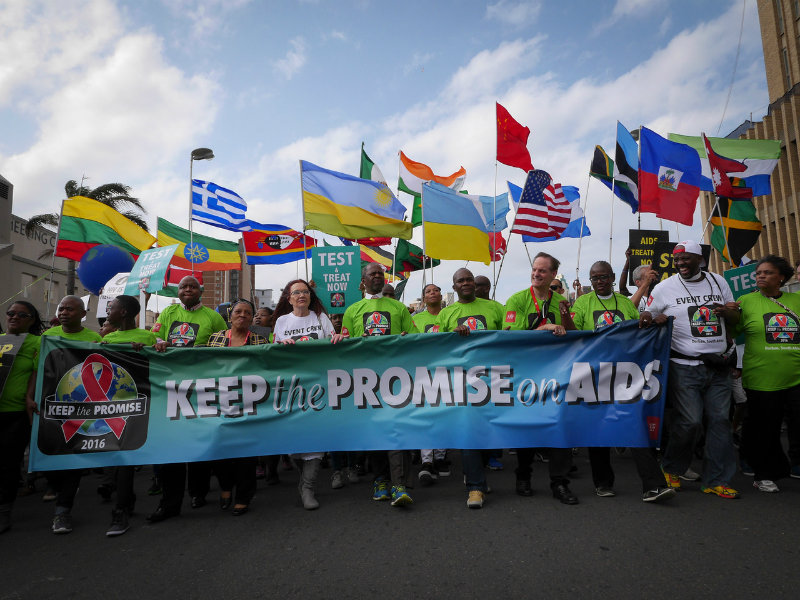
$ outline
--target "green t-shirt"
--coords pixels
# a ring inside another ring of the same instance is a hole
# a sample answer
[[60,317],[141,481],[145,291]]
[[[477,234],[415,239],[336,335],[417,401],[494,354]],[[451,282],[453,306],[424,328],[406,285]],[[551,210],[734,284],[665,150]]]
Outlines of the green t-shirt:
[[119,331],[114,331],[107,334],[102,340],[107,343],[131,343],[129,342],[141,343],[147,346],[152,346],[156,344],[157,340],[156,335],[150,331],[136,328],[134,329]]
[[399,301],[389,298],[368,299],[364,298],[347,308],[343,317],[342,333],[354,337],[384,335],[395,335],[403,332],[410,333],[419,333],[406,306]]
[[159,338],[168,341],[172,347],[188,347],[205,345],[211,334],[228,328],[223,318],[215,311],[207,307],[203,306],[195,310],[186,310],[181,304],[171,304],[164,309],[159,316],[152,330]]
[[[562,295],[553,292],[550,300],[538,301],[538,311],[537,309],[532,287],[530,287],[514,294],[509,298],[505,306],[505,317],[503,326],[508,327],[512,330],[522,330],[535,329],[533,325],[537,318],[541,318],[543,311],[545,314],[545,323],[562,325],[559,305],[562,300],[566,300]],[[543,324],[540,320],[536,326]]]
[[800,298],[797,294],[783,293],[777,300],[791,310],[791,314],[773,301],[765,297],[759,292],[752,292],[739,298],[742,314],[739,322],[734,329],[735,334],[743,333],[745,337],[745,350],[743,358],[742,383],[745,388],[760,391],[770,391],[783,390],[800,384],[800,302]]
[[502,328],[503,320],[503,308],[499,303],[477,297],[471,303],[462,303],[457,301],[443,309],[438,316],[441,332],[452,332],[457,327],[463,324],[472,331],[483,330],[498,330]]
[[615,292],[612,297],[606,300],[598,297],[596,292],[592,291],[577,298],[572,308],[572,318],[577,330],[596,330],[609,325],[627,320],[638,319],[639,315],[638,310],[628,298]]
[[[24,411],[26,409],[25,398],[29,377],[37,368],[40,343],[40,337],[32,334],[27,334],[15,358],[0,397],[0,412]],[[6,334],[0,334],[1,339]]]
[[412,315],[412,319],[419,332],[424,333],[433,333],[440,332],[440,328],[438,318],[439,315],[433,315],[426,311],[425,311]]
[[79,332],[73,333],[64,332],[62,326],[58,325],[47,330],[43,333],[43,336],[55,336],[74,341],[101,342],[102,340],[101,336],[96,332],[84,327]]

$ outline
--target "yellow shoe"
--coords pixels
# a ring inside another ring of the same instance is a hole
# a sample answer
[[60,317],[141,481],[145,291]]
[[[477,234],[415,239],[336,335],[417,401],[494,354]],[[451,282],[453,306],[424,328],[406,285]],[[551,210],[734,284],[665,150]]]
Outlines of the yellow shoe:
[[484,493],[479,490],[471,490],[469,492],[467,504],[468,508],[475,509],[479,509],[483,507],[484,501]]
[[681,489],[681,481],[678,475],[673,474],[665,472],[664,473],[665,480],[668,487],[677,490]]
[[725,485],[720,485],[712,487],[701,486],[701,492],[709,494],[714,494],[722,498],[731,499],[736,499],[740,497],[740,495],[738,491]]

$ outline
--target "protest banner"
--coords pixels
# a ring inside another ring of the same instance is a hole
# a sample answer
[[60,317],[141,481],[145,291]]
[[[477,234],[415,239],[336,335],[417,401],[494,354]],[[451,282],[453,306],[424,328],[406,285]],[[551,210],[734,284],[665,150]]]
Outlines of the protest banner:
[[661,230],[649,230],[631,229],[629,232],[629,245],[630,255],[628,261],[628,285],[634,285],[633,275],[633,271],[643,263],[647,263],[654,264],[656,255],[654,246],[656,242],[669,242],[669,232]]
[[744,266],[724,271],[723,275],[728,283],[732,291],[734,299],[738,300],[742,296],[746,294],[757,290],[755,275],[757,262],[754,261]]
[[17,354],[23,343],[27,334],[17,335],[8,334],[0,336],[0,394],[2,394],[5,384],[12,367]]
[[484,331],[463,337],[453,334],[393,336],[344,340],[335,346],[325,339],[288,346],[270,345],[231,348],[171,349],[162,354],[148,348],[139,353],[124,345],[99,345],[44,337],[37,382],[41,416],[35,420],[31,446],[30,470],[43,470],[192,461],[298,452],[425,448],[570,447],[599,446],[636,447],[656,446],[660,437],[672,324],[640,330],[637,321],[627,321],[594,332],[578,331],[559,337],[543,331]]
[[315,291],[326,310],[330,314],[343,314],[346,308],[362,298],[359,286],[361,279],[361,263],[359,246],[327,246],[314,248],[312,254],[312,275],[317,286]]

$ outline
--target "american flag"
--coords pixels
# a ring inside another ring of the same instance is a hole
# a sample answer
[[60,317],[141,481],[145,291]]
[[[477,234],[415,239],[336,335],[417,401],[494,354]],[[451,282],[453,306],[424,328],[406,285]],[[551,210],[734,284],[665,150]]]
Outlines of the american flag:
[[516,216],[511,232],[532,237],[559,237],[569,223],[572,210],[569,202],[565,197],[560,183],[552,183],[552,178],[548,173],[542,170],[533,170],[528,173]]

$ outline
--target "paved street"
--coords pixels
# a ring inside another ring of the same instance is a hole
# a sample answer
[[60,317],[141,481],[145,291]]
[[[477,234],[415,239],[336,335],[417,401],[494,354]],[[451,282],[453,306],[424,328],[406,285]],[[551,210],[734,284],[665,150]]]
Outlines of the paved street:
[[797,598],[798,588],[800,480],[783,479],[778,495],[753,491],[750,479],[738,475],[734,483],[744,493],[740,500],[726,500],[699,493],[700,483],[689,483],[676,498],[662,505],[643,504],[633,462],[628,455],[614,457],[618,496],[599,499],[593,492],[585,450],[574,460],[579,469],[571,487],[582,502],[576,506],[561,505],[549,495],[545,464],[534,464],[534,497],[525,499],[514,494],[514,456],[504,455],[505,470],[489,475],[493,492],[483,510],[467,510],[457,451],[452,453],[454,474],[431,487],[410,490],[416,503],[406,510],[371,501],[368,481],[339,490],[329,488],[330,469],[321,471],[320,510],[305,512],[297,501],[296,472],[281,471],[282,484],[268,488],[261,479],[250,513],[237,518],[218,510],[215,478],[207,507],[193,510],[186,505],[180,517],[149,526],[144,519],[159,500],[146,494],[150,481],[149,467],[137,474],[137,510],[128,533],[115,539],[105,537],[111,509],[95,492],[100,479],[94,474],[84,477],[73,514],[75,531],[58,537],[48,530],[54,504],[41,502],[44,480],[37,481],[40,492],[17,500],[12,530],[0,537],[0,599],[139,598],[413,598],[672,598],[676,597]]

